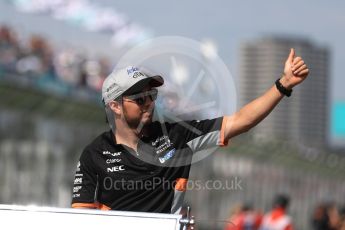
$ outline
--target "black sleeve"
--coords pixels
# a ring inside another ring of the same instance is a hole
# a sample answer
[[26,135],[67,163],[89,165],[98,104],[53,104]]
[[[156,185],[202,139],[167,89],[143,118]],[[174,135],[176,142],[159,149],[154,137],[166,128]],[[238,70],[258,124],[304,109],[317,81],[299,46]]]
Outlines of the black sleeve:
[[76,172],[74,180],[73,194],[72,201],[72,207],[77,208],[97,208],[97,204],[95,200],[97,189],[98,184],[97,183],[97,175],[94,162],[92,158],[91,152],[85,149],[82,154],[78,163]]
[[227,145],[227,141],[224,138],[224,129],[226,121],[225,117],[219,117],[219,118],[203,120],[198,120],[184,121],[178,122],[172,125],[172,132],[176,133],[175,137],[177,138],[174,140],[183,145],[187,144],[194,152],[205,149],[218,146],[223,146]]

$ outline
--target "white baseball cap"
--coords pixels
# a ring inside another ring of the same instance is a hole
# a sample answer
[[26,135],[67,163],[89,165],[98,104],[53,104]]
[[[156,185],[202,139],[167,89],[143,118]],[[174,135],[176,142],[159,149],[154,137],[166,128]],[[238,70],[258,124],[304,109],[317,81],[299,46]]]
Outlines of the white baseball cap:
[[161,76],[157,75],[153,76],[149,76],[141,71],[140,71],[138,67],[128,66],[129,67],[118,69],[114,69],[112,73],[107,77],[103,83],[102,90],[102,99],[105,105],[124,94],[130,91],[139,90],[148,85],[154,87],[158,87],[164,84],[164,80]]

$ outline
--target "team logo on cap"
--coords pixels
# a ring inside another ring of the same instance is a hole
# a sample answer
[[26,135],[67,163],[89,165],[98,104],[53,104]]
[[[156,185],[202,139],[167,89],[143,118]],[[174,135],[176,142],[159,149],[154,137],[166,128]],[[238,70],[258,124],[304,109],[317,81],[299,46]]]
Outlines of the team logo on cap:
[[134,72],[132,77],[135,78],[140,77],[144,77],[145,75],[143,73],[139,72]]
[[135,78],[140,77],[144,77],[145,75],[143,73],[139,72],[139,68],[135,67],[128,67],[127,70],[127,74],[132,77]]
[[129,75],[134,72],[139,71],[139,68],[135,67],[131,67],[133,66],[127,68],[127,70],[128,75]]
[[116,87],[117,89],[118,87],[116,83],[114,83],[110,85],[106,90],[106,92],[108,92],[112,90],[112,89]]

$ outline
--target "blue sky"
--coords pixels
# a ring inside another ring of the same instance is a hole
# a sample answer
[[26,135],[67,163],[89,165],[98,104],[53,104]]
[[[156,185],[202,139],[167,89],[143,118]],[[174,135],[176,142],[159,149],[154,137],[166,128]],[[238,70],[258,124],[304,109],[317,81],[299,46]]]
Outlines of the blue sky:
[[[177,0],[171,1],[148,0],[144,1],[122,0],[97,0],[98,5],[110,6],[125,14],[132,20],[153,31],[155,36],[168,35],[177,35],[199,40],[206,38],[212,39],[218,44],[219,54],[235,77],[237,76],[238,54],[240,43],[245,40],[254,39],[264,35],[280,35],[299,36],[309,39],[315,43],[324,46],[328,46],[331,50],[331,100],[345,101],[345,90],[341,89],[345,86],[345,80],[343,68],[345,57],[345,1],[327,1],[316,0],[299,1],[295,0],[285,1],[270,0],[262,1],[236,1],[216,0],[203,2],[194,0],[186,1]],[[106,52],[110,49],[105,45],[108,38],[104,35],[89,33],[45,16],[18,14],[0,0],[0,22],[9,22],[15,25],[25,33],[36,32],[43,33],[52,39],[65,44],[80,45]]]
[[263,1],[228,1],[224,0],[204,1],[164,1],[150,0],[137,2],[125,0],[116,1],[102,0],[102,3],[114,7],[127,14],[134,20],[154,30],[155,35],[179,35],[196,39],[211,38],[217,42],[221,56],[236,77],[236,67],[238,63],[237,57],[239,44],[244,40],[253,39],[264,35],[279,34],[305,37],[320,45],[328,46],[331,50],[331,73],[332,99],[337,100],[345,100],[345,91],[341,89],[345,84],[345,78],[343,68],[345,57],[345,1],[298,1],[294,0],[286,1],[269,0]]

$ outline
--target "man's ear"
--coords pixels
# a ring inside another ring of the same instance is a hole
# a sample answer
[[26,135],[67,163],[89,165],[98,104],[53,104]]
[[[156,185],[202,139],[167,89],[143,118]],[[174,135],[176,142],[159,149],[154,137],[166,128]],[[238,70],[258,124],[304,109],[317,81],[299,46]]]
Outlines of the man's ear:
[[122,114],[122,109],[121,102],[119,101],[111,101],[110,103],[109,101],[109,106],[110,108],[115,114],[120,115]]

